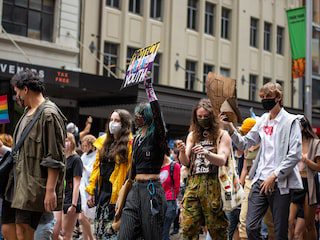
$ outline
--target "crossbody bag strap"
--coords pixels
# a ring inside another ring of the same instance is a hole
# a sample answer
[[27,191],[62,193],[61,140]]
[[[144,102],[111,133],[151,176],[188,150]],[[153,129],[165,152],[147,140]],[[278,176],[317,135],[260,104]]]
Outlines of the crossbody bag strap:
[[19,140],[13,149],[12,152],[13,155],[20,149],[25,139],[28,135],[36,122],[40,117],[40,116],[44,109],[44,106],[42,105],[40,105],[36,111],[35,115],[31,122],[28,123],[28,124],[23,130],[21,134],[21,136]]

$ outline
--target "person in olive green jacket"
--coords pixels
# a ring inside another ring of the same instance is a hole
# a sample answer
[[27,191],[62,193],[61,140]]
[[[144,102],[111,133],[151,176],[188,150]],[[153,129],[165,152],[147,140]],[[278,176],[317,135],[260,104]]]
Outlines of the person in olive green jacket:
[[18,142],[23,130],[32,119],[39,108],[43,106],[43,111],[31,130],[17,154],[14,156],[15,162],[9,183],[15,182],[13,189],[7,186],[5,200],[3,204],[2,227],[3,234],[6,239],[23,239],[33,239],[35,230],[43,213],[62,209],[63,199],[63,185],[65,170],[65,157],[63,151],[66,134],[66,119],[57,106],[53,102],[43,97],[44,87],[43,80],[33,71],[27,69],[14,75],[11,81],[15,91],[17,103],[26,109],[15,128],[14,137],[14,145]]

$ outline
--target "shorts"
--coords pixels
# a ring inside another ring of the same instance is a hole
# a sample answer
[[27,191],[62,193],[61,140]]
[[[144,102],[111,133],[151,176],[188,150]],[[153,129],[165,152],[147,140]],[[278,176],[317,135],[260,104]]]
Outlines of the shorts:
[[308,185],[307,178],[302,178],[303,185],[303,189],[299,190],[293,190],[291,196],[291,202],[297,204],[304,204],[305,198],[308,193]]
[[[72,205],[70,204],[66,204],[66,202],[63,206],[63,213],[66,214],[67,214],[68,208]],[[81,204],[77,204],[76,211],[76,213],[81,213]]]
[[36,230],[37,227],[40,221],[40,219],[43,213],[42,212],[38,212],[11,208],[11,203],[5,200],[3,200],[2,209],[2,214],[1,218],[2,224],[28,224],[32,229]]

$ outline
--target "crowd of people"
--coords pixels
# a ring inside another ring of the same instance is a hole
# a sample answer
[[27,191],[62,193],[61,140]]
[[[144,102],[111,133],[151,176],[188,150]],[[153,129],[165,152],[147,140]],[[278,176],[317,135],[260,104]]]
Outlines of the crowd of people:
[[[209,99],[201,99],[192,110],[190,127],[186,139],[176,139],[172,147],[168,144],[166,127],[159,102],[149,77],[144,82],[148,102],[138,104],[132,116],[126,109],[114,109],[108,118],[105,133],[97,138],[89,133],[93,120],[90,116],[82,132],[73,123],[69,123],[57,106],[44,96],[44,84],[37,74],[27,69],[13,76],[12,83],[18,104],[26,110],[17,124],[13,136],[4,133],[0,135],[0,159],[5,159],[12,150],[13,164],[5,191],[1,199],[1,239],[73,239],[76,230],[80,229],[83,240],[104,239],[123,239],[167,240],[174,234],[179,233],[180,239],[199,239],[200,234],[205,235],[206,239],[304,239],[308,240],[319,239],[319,197],[320,143],[306,116],[289,114],[284,108],[282,89],[279,84],[268,82],[259,91],[265,113],[260,117],[246,119],[238,126],[228,120],[227,116],[214,110]],[[243,201],[230,211],[224,211],[224,188],[219,177],[219,168],[227,165],[228,161],[235,161],[237,173],[244,192]],[[127,190],[127,185],[129,179],[133,182]],[[124,190],[128,193],[123,197]],[[118,217],[121,213],[120,224]]]

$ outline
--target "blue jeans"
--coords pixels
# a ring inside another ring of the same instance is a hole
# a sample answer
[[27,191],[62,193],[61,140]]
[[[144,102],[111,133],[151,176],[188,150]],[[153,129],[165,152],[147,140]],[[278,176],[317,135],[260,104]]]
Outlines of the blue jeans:
[[228,239],[231,240],[233,239],[233,235],[237,227],[239,222],[240,208],[239,206],[238,208],[236,208],[230,212],[226,212],[226,216],[227,216],[229,222],[228,233]]
[[41,218],[36,230],[34,234],[34,240],[39,240],[37,239],[46,240],[52,240],[53,231],[55,223],[55,220],[52,213],[45,213]]
[[171,225],[173,222],[177,214],[177,204],[175,200],[168,200],[167,203],[167,208],[164,222],[163,233],[163,240],[170,240],[169,235]]

